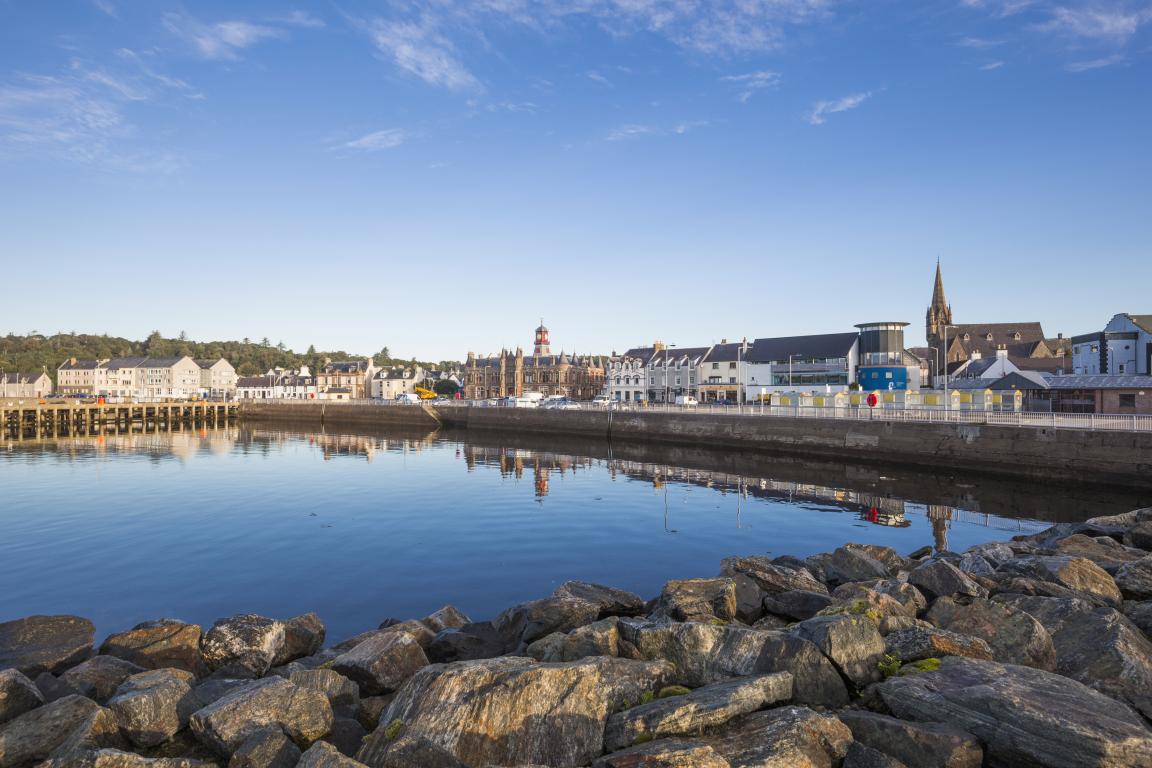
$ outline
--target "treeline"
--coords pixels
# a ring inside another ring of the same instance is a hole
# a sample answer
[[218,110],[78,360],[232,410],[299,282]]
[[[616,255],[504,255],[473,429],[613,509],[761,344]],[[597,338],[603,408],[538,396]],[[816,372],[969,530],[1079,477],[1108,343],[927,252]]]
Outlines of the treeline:
[[[344,351],[318,351],[311,345],[306,352],[298,353],[288,348],[282,343],[272,344],[269,339],[254,340],[197,342],[188,339],[182,332],[178,338],[166,338],[158,331],[154,331],[146,340],[138,341],[104,335],[61,333],[49,336],[37,334],[0,336],[0,372],[35,372],[45,369],[53,379],[60,364],[69,359],[103,359],[117,357],[174,357],[186,355],[194,358],[216,359],[222,357],[230,361],[240,375],[259,375],[276,366],[292,369],[307,365],[314,373],[325,358],[335,360],[364,359],[363,355],[350,354]],[[457,361],[432,362],[393,358],[387,346],[372,357],[377,365],[420,365],[427,368],[448,369],[460,367]]]

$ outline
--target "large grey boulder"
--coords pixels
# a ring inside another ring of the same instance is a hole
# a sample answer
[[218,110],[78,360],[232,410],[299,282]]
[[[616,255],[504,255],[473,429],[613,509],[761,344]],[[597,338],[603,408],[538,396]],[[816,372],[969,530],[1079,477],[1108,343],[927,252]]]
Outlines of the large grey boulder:
[[97,655],[59,675],[60,680],[78,693],[103,704],[114,695],[121,684],[129,677],[145,670],[140,666],[113,656]]
[[318,741],[305,751],[297,764],[297,768],[364,768],[364,764],[344,755],[332,745],[322,741]]
[[819,714],[805,707],[787,706],[748,715],[721,735],[705,741],[734,768],[790,768],[794,766],[806,768],[835,768],[840,765],[852,741],[850,730],[835,717]]
[[593,763],[593,768],[731,768],[732,764],[718,754],[711,745],[695,740],[671,739],[660,739],[606,755]]
[[190,728],[200,742],[222,756],[230,756],[253,733],[269,726],[278,727],[300,747],[306,747],[329,732],[334,717],[326,695],[317,691],[299,687],[281,678],[272,677],[249,683],[194,713],[190,720]]
[[556,597],[522,603],[505,610],[493,620],[492,625],[502,642],[503,652],[523,652],[532,642],[554,632],[565,632],[596,621],[600,612],[599,604],[587,600],[565,597]]
[[847,704],[848,694],[844,682],[830,660],[812,643],[798,636],[776,631],[765,631],[733,626],[719,626],[697,623],[653,623],[630,620],[619,620],[620,638],[638,658],[649,660],[667,660],[675,665],[675,682],[694,688],[734,677],[789,671],[793,676],[795,700],[801,703],[831,707]]
[[359,721],[351,717],[339,716],[334,719],[329,733],[323,740],[333,745],[342,753],[348,756],[354,756],[361,747],[369,732]]
[[194,694],[191,685],[194,679],[190,673],[183,670],[169,669],[142,672],[127,678],[108,703],[124,735],[137,747],[152,747],[165,742],[186,726],[191,714],[203,704]]
[[686,694],[657,699],[625,710],[609,717],[604,737],[606,750],[613,751],[630,747],[641,737],[648,740],[673,736],[692,736],[725,723],[740,715],[746,714],[789,700],[792,695],[792,675],[785,672],[772,674],[739,678],[706,686]]
[[838,584],[883,579],[892,575],[887,566],[868,551],[856,547],[844,546],[833,551],[824,564],[825,577],[829,584]]
[[903,720],[949,723],[979,738],[985,748],[985,765],[989,768],[1069,768],[1137,766],[1152,766],[1152,733],[1129,707],[1065,677],[1033,668],[948,656],[937,671],[902,677],[893,677],[878,686],[878,693],[892,713]]
[[377,695],[395,690],[420,669],[430,663],[427,656],[417,641],[405,632],[379,632],[330,662],[330,668],[358,684],[365,695]]
[[573,630],[567,633],[554,633],[532,643],[526,650],[527,655],[539,661],[554,662],[573,661],[590,656],[620,656],[619,635],[616,618],[607,618]]
[[885,753],[867,746],[858,741],[853,741],[846,753],[842,768],[909,768],[906,764]]
[[232,678],[258,678],[266,673],[281,652],[285,639],[285,626],[283,622],[252,614],[241,614],[236,616],[217,620],[201,639],[201,654],[209,669],[215,672],[222,671]]
[[793,590],[766,596],[762,603],[765,610],[769,613],[798,621],[812,618],[818,613],[832,604],[833,598],[826,593]]
[[1130,600],[1152,600],[1152,554],[1139,560],[1122,565],[1116,571],[1115,582],[1122,594]]
[[826,593],[828,588],[809,569],[798,563],[784,564],[780,561],[774,561],[762,556],[726,557],[721,563],[721,576],[731,577],[737,574],[741,574],[753,580],[765,594],[769,595],[787,591],[797,590]]
[[326,627],[316,613],[306,613],[283,622],[284,630],[284,640],[273,661],[273,666],[279,666],[294,660],[311,656],[317,653],[323,645],[326,635]]
[[947,561],[938,559],[916,567],[909,573],[908,582],[916,587],[930,599],[959,595],[974,597],[987,597],[987,590],[966,574]]
[[602,657],[549,665],[521,657],[501,658],[432,666],[419,671],[398,694],[381,719],[381,726],[372,734],[356,758],[372,767],[378,765],[400,729],[406,738],[424,739],[445,749],[468,766],[541,764],[565,766],[584,765],[602,754],[605,720],[627,702],[637,702],[645,692],[658,690],[668,678],[672,666],[666,662],[642,662]]
[[1147,551],[1152,551],[1152,520],[1143,520],[1142,522],[1138,522],[1127,530],[1123,537],[1124,544]]
[[935,602],[925,618],[939,628],[979,638],[988,644],[996,661],[1029,666],[1052,671],[1056,668],[1056,652],[1051,636],[1045,627],[1028,613],[1008,604],[974,597],[969,604],[960,604],[949,598],[941,598]]
[[947,656],[961,656],[989,660],[993,659],[991,648],[983,639],[932,627],[915,627],[890,633],[884,639],[887,654],[895,657],[906,663],[931,658],[937,658]]
[[1152,600],[1145,601],[1125,601],[1122,607],[1122,613],[1152,641]]
[[458,609],[451,605],[446,605],[419,621],[435,633],[450,628],[458,628],[469,624],[471,620]]
[[[871,594],[879,594],[890,598],[902,607],[905,615],[914,618],[928,608],[928,602],[924,595],[915,587],[907,582],[894,579],[885,579],[877,581],[845,584],[836,588],[831,595],[838,601],[850,599],[869,598]],[[880,607],[880,603],[870,600],[874,607]],[[892,613],[885,605],[884,613]]]
[[594,603],[599,606],[599,619],[614,616],[636,616],[644,612],[644,601],[640,596],[628,591],[607,586],[579,581],[566,581],[553,592],[553,597],[578,599]]
[[1092,561],[1082,557],[1062,556],[1031,556],[1011,560],[1003,564],[999,569],[1000,573],[1016,575],[1049,581],[1072,590],[1080,594],[1093,597],[1111,606],[1118,606],[1122,599],[1121,592],[1111,576]]
[[232,755],[228,763],[229,768],[295,768],[301,756],[301,750],[277,727],[268,727],[253,732],[244,740]]
[[51,758],[56,758],[63,761],[79,758],[84,752],[101,747],[120,747],[124,744],[111,711],[84,697],[73,695],[34,709],[0,726],[0,766],[7,768],[23,768]]
[[372,734],[356,757],[371,768],[474,768],[457,759],[451,750],[427,738],[419,736],[400,735],[393,739],[381,738],[380,733]]
[[199,676],[204,675],[205,667],[200,654],[201,626],[172,619],[161,620],[141,623],[126,632],[110,635],[100,647],[100,654],[118,657],[146,669],[176,668],[185,670]]
[[886,650],[885,639],[880,635],[876,623],[864,616],[839,615],[835,616],[820,616],[801,622],[789,629],[789,633],[812,643],[834,663],[839,672],[859,688],[881,679],[879,664],[883,659]]
[[44,672],[57,674],[87,659],[92,653],[94,634],[94,626],[88,619],[70,615],[36,615],[0,623],[0,669],[15,668],[32,679]]
[[671,580],[666,583],[657,601],[656,608],[651,616],[674,621],[710,622],[714,621],[727,622],[736,618],[737,611],[735,582],[729,578]]
[[1147,554],[1141,550],[1124,546],[1112,538],[1105,536],[1092,537],[1082,534],[1075,534],[1055,543],[1054,550],[1063,555],[1087,558],[1106,571],[1113,574],[1124,563],[1139,560]]
[[473,622],[460,627],[450,627],[438,632],[425,650],[429,660],[435,663],[446,663],[495,657],[505,653],[505,641],[491,622]]
[[48,672],[43,672],[36,676],[33,681],[42,695],[45,702],[52,702],[69,696],[81,694],[71,686],[65,683],[55,676]]
[[333,669],[316,669],[314,670],[297,670],[290,673],[287,679],[295,685],[321,692],[327,697],[334,714],[355,718],[360,706],[360,691],[356,683]]
[[132,753],[114,749],[100,749],[92,751],[86,751],[74,756],[49,760],[41,764],[36,768],[220,768],[219,764],[214,761],[183,757],[161,757],[151,758]]
[[0,725],[13,719],[43,704],[44,697],[32,680],[16,669],[0,670]]
[[980,768],[983,761],[983,750],[978,739],[963,729],[944,723],[916,723],[862,710],[845,710],[837,713],[838,718],[850,729],[855,740],[897,759],[910,768]]

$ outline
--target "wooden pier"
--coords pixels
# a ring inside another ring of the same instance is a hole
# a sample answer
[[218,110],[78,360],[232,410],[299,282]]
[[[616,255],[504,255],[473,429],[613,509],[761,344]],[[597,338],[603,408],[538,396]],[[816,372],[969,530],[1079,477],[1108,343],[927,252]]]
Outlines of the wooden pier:
[[238,405],[234,402],[199,401],[146,403],[44,403],[34,400],[18,401],[0,401],[0,436],[18,439],[26,438],[63,437],[96,434],[106,431],[121,431],[136,428],[160,430],[202,425],[214,426],[227,424],[238,417]]

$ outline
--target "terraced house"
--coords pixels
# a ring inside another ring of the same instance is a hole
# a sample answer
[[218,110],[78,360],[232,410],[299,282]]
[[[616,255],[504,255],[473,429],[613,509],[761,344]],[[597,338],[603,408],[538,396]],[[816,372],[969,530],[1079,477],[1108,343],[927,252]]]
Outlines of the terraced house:
[[136,357],[113,358],[104,360],[68,360],[57,369],[58,389],[63,394],[84,394],[98,396],[130,398],[138,400],[181,399],[203,396],[201,366],[189,356],[166,358]]

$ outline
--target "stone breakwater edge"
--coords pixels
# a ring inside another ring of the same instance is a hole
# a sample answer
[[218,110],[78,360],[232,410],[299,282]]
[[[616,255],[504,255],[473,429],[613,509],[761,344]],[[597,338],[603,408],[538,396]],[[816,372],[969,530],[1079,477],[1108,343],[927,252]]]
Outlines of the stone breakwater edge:
[[1152,766],[1152,512],[1151,508],[1074,523],[956,553],[922,549],[905,555],[885,546],[849,544],[808,558],[729,557],[721,562],[718,576],[669,581],[652,600],[604,585],[568,581],[548,597],[514,606],[488,621],[472,621],[450,605],[418,620],[384,619],[379,628],[327,646],[324,625],[315,613],[282,620],[248,614],[222,619],[209,628],[163,618],[109,636],[96,647],[93,624],[77,616],[32,616],[0,623],[0,768],[256,768],[480,768],[493,767],[914,768]]

